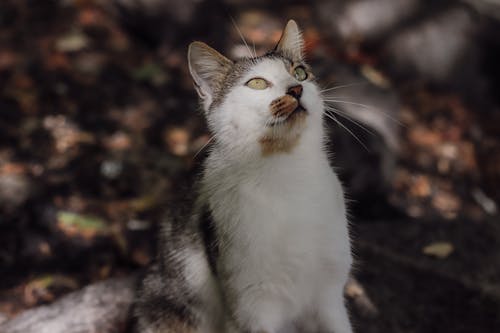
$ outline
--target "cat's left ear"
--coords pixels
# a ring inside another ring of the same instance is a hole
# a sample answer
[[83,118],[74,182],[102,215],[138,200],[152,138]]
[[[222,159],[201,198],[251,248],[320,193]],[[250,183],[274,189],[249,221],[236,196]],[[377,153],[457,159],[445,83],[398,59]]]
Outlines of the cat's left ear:
[[193,42],[189,45],[188,54],[189,70],[194,81],[196,89],[202,101],[205,111],[207,111],[212,103],[216,90],[221,86],[226,74],[234,63],[206,44],[201,42]]
[[294,61],[303,61],[303,52],[304,42],[301,31],[299,29],[297,23],[293,20],[289,20],[277,45],[275,51],[279,52]]

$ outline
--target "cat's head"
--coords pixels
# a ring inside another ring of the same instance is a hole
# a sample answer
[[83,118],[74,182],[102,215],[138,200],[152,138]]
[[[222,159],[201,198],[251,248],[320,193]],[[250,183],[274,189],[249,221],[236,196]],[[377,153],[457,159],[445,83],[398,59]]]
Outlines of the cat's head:
[[265,156],[277,153],[290,153],[307,132],[322,133],[322,117],[323,103],[312,73],[303,58],[303,40],[297,24],[292,20],[286,25],[282,36],[275,49],[265,55],[232,61],[200,41],[191,43],[188,54],[189,68],[202,103],[209,127],[219,146],[228,151],[241,155],[251,156],[258,154]]

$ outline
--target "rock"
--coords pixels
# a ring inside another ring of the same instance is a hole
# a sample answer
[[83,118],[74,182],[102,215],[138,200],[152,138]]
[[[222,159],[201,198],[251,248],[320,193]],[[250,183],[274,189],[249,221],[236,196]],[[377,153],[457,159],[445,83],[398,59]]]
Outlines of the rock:
[[0,312],[0,325],[8,320],[8,316],[5,314]]
[[[317,1],[316,12],[324,29],[336,42],[344,52],[348,53],[352,50],[361,49],[376,55],[383,68],[394,77],[398,79],[410,78],[447,87],[467,89],[479,85],[478,78],[480,71],[478,60],[481,55],[477,38],[480,31],[480,20],[472,6],[464,3],[469,1],[458,2],[440,1],[433,3],[425,3],[415,0],[370,0],[342,1]],[[475,7],[485,8],[486,0],[481,0]],[[475,81],[470,84],[464,82]]]
[[315,8],[321,22],[334,38],[343,42],[355,41],[356,40],[369,41],[375,38],[379,38],[387,33],[397,25],[411,16],[416,12],[420,3],[418,0],[363,0],[349,1],[343,0],[335,1],[321,0],[316,2]]
[[483,15],[490,17],[498,21],[500,21],[500,3],[496,0],[463,0],[463,2],[468,4],[474,8],[480,13]]
[[129,308],[133,300],[136,277],[132,277],[111,279],[91,285],[79,291],[68,294],[52,304],[38,307],[24,312],[0,325],[0,332],[5,333],[116,333],[124,331],[129,319]]
[[410,76],[429,82],[445,83],[457,80],[457,76],[470,75],[471,69],[477,70],[474,58],[478,51],[474,39],[478,26],[468,9],[462,6],[455,6],[428,18],[423,18],[419,23],[403,29],[387,41],[382,51],[382,58],[386,68],[397,76]]
[[31,181],[26,175],[19,173],[7,173],[1,174],[0,172],[0,208],[8,212],[12,212],[26,202],[30,195],[33,190]]

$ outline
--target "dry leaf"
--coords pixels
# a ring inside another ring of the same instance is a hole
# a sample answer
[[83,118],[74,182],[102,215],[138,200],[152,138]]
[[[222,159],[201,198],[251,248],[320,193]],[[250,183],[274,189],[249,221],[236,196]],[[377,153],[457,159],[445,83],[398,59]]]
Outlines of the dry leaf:
[[132,260],[137,264],[144,266],[148,265],[151,261],[151,257],[148,252],[144,249],[138,249],[140,248],[136,249],[132,252]]
[[177,127],[173,128],[170,128],[166,130],[164,134],[164,138],[168,147],[169,151],[173,154],[177,156],[185,156],[189,151],[188,147],[189,149],[190,133],[184,128]]
[[82,32],[76,31],[66,35],[59,39],[56,43],[56,49],[61,52],[73,52],[81,50],[89,45],[89,40]]
[[39,277],[32,280],[25,286],[24,291],[24,299],[25,303],[31,306],[35,305],[41,302],[49,302],[54,300],[57,295],[55,295],[52,289],[57,288],[61,288],[69,290],[76,290],[79,286],[78,282],[74,279],[70,277],[56,274],[57,275],[48,275]]
[[436,242],[428,245],[423,248],[422,252],[426,255],[435,257],[439,259],[444,259],[448,257],[454,250],[454,246],[451,243],[447,242]]
[[80,236],[86,239],[90,239],[96,236],[101,235],[106,235],[110,233],[109,229],[104,220],[97,217],[82,215],[76,213],[70,212],[60,211],[57,216],[57,222],[58,228],[70,237],[76,236]]
[[457,194],[451,191],[441,190],[437,190],[432,199],[432,206],[439,211],[442,216],[449,219],[456,217],[456,216],[462,205],[462,201],[457,195]]
[[368,65],[362,65],[361,70],[362,74],[372,83],[379,87],[384,88],[388,88],[392,85],[391,84],[389,80],[384,74],[373,67]]

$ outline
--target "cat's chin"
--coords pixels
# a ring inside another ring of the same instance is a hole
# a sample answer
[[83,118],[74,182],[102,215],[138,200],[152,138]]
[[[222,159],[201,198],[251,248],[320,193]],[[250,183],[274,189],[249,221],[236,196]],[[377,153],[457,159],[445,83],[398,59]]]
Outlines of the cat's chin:
[[276,153],[291,152],[298,143],[305,127],[306,119],[308,113],[306,109],[300,105],[285,118],[279,119],[267,126],[266,134],[259,139],[261,150],[263,156],[268,156]]

